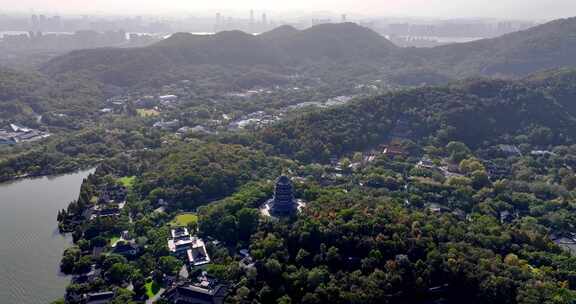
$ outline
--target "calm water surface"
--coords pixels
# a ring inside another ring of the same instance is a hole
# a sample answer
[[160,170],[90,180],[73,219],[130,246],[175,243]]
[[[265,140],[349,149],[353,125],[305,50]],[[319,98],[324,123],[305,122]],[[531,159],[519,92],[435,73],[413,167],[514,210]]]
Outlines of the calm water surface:
[[69,202],[77,198],[82,180],[93,171],[86,171],[73,174],[48,178],[30,179],[7,184],[0,184],[0,304],[45,304],[63,296],[64,291],[69,279],[59,274],[59,262],[64,249],[71,244],[70,237],[64,237],[58,233],[56,217],[58,210],[66,207]]

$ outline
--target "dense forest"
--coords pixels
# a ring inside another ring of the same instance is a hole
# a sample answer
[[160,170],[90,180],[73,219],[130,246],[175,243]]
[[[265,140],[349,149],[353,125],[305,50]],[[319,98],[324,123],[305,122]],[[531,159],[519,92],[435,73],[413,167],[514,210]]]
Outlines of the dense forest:
[[526,143],[537,146],[543,146],[574,142],[573,134],[576,130],[576,120],[573,110],[573,83],[571,79],[576,75],[575,71],[565,71],[559,74],[534,76],[522,81],[491,80],[487,79],[468,80],[451,86],[429,87],[401,91],[358,101],[352,104],[325,111],[318,111],[296,117],[290,121],[269,127],[261,131],[257,136],[264,142],[274,147],[274,152],[306,161],[314,160],[327,161],[332,155],[340,156],[353,151],[369,149],[393,137],[400,127],[410,129],[409,138],[428,138],[428,144],[442,145],[454,140],[461,141],[473,147],[491,144],[513,143],[518,144]]
[[288,161],[267,157],[264,153],[237,145],[225,145],[203,144],[199,146],[193,145],[186,145],[176,148],[167,149],[158,155],[148,156],[146,160],[150,165],[143,175],[144,182],[135,185],[138,192],[145,196],[152,202],[156,202],[160,198],[178,205],[173,207],[181,209],[194,210],[199,206],[211,201],[217,200],[231,194],[240,186],[250,181],[266,177],[273,178],[282,173],[283,165],[289,165]]
[[[252,239],[250,247],[259,264],[256,271],[241,278],[241,286],[230,303],[256,302],[261,303],[421,303],[431,298],[446,298],[451,303],[537,303],[568,303],[575,293],[562,288],[560,283],[572,277],[573,273],[568,266],[574,258],[544,252],[554,252],[537,227],[525,222],[509,228],[502,227],[492,216],[476,214],[468,224],[451,215],[441,216],[406,210],[395,199],[371,198],[360,192],[345,194],[322,190],[304,213],[293,223],[263,223]],[[558,272],[540,273],[534,269],[545,265],[551,268],[560,267]]]
[[46,122],[56,128],[79,128],[83,120],[93,115],[103,102],[103,96],[102,85],[79,74],[59,77],[48,77],[40,73],[25,71],[17,71],[0,67],[0,129],[8,123],[24,123],[31,127],[40,126],[38,116],[45,116]]

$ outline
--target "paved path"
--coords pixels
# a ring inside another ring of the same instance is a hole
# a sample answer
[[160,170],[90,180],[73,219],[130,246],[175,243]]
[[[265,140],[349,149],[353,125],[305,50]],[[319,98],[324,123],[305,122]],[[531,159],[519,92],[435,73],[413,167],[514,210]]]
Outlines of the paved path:
[[161,288],[157,294],[153,297],[147,300],[146,303],[147,304],[152,304],[159,300],[162,295],[166,290],[165,288]]
[[186,265],[184,265],[179,272],[179,277],[185,280],[187,280],[189,277],[189,273]]

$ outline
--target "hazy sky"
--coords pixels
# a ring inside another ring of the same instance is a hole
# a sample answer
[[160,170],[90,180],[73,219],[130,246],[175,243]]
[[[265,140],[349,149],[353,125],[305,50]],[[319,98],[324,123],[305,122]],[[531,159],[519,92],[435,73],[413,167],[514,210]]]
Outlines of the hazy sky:
[[492,17],[516,19],[521,18],[541,18],[545,19],[571,16],[576,15],[576,0],[206,0],[202,1],[196,0],[0,0],[0,10],[43,11],[58,13],[77,12],[95,12],[125,14],[138,13],[161,13],[194,12],[210,10],[247,10],[251,9],[272,11],[314,11],[323,10],[337,13],[360,14],[376,16],[424,16],[447,17]]

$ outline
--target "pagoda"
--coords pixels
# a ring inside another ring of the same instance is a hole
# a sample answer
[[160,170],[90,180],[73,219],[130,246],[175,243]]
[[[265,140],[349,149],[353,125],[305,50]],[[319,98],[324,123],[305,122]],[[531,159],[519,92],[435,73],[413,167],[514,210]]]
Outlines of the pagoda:
[[272,214],[280,216],[287,216],[291,215],[295,213],[297,209],[297,203],[294,197],[293,190],[293,186],[291,181],[288,177],[283,175],[279,177],[276,181],[274,196],[270,203],[270,210]]

